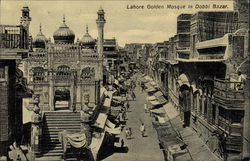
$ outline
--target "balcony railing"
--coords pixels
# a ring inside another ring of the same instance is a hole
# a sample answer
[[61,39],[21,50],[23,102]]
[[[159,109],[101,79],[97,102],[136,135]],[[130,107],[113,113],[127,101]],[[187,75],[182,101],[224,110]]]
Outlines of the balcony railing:
[[0,48],[7,49],[28,49],[28,35],[27,31],[24,27],[20,26],[8,25],[0,25]]
[[218,118],[218,126],[222,129],[226,131],[229,135],[240,136],[242,136],[243,129],[242,124],[238,123],[232,123],[228,120],[220,116]]
[[244,98],[244,94],[243,90],[238,90],[237,87],[240,83],[241,82],[233,82],[228,80],[224,80],[216,79],[214,81],[214,98],[215,102],[217,102],[227,107],[242,108],[243,108]]

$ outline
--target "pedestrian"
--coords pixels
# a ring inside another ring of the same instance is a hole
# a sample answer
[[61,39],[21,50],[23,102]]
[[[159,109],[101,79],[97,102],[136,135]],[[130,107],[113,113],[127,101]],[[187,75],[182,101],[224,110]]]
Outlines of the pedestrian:
[[128,140],[129,136],[129,129],[127,127],[125,130],[126,137]]
[[132,128],[129,128],[129,136],[131,139],[132,133]]
[[129,101],[127,101],[127,106],[126,104],[127,111],[130,107]]
[[122,114],[122,119],[125,120],[126,120],[126,112],[124,110]]
[[145,113],[148,113],[147,103],[144,103],[144,107]]
[[121,149],[125,148],[124,147],[124,140],[122,138],[121,143]]
[[132,90],[131,93],[133,100],[135,100],[136,96],[134,92]]
[[143,122],[140,127],[140,131],[143,138],[145,135],[145,126]]

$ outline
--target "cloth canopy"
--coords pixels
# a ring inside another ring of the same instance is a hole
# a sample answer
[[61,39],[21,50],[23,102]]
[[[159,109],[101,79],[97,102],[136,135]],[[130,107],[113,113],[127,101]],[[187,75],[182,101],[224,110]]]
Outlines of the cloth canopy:
[[102,144],[104,139],[105,133],[106,132],[101,132],[103,133],[95,133],[97,134],[93,135],[92,140],[90,146],[90,148],[92,152],[94,157],[96,158]]
[[163,95],[164,94],[160,91],[158,91],[153,95],[157,97],[158,97]]
[[84,133],[80,132],[75,133],[70,131],[64,130],[60,132],[59,133],[59,141],[62,145],[64,153],[66,152],[68,143],[72,146],[76,148],[80,148],[88,146],[87,145],[86,137]]
[[115,128],[111,128],[107,126],[105,127],[105,131],[107,131],[109,133],[117,135],[121,134],[121,130],[120,127]]
[[164,108],[161,107],[161,108],[152,109],[150,110],[152,113],[159,114],[165,114],[166,113],[164,109]]
[[111,106],[111,110],[114,111],[121,111],[122,107],[120,106],[114,107],[116,106]]
[[155,88],[150,88],[145,90],[148,92],[153,92],[159,90]]
[[114,83],[118,85],[119,85],[119,82],[116,78],[114,82]]
[[158,99],[154,96],[148,96],[147,99],[148,101],[152,101]]
[[161,96],[157,97],[158,102],[160,102],[160,104],[164,104],[168,102],[167,101],[164,97],[165,96]]
[[111,110],[110,115],[116,118],[119,116],[120,112],[121,111],[115,110]]
[[125,101],[126,99],[126,97],[118,96],[113,96],[112,98],[121,102],[121,101]]
[[99,113],[99,114],[94,125],[95,126],[100,128],[103,129],[107,120],[107,115],[104,113]]
[[105,94],[106,91],[107,93],[107,89],[105,87],[101,87],[100,89],[100,93],[101,95]]
[[111,128],[115,128],[116,125],[110,121],[108,120],[107,119],[106,124],[107,126]]
[[160,102],[159,102],[155,100],[154,101],[150,101],[150,102],[153,106],[160,105]]
[[31,118],[33,113],[33,111],[31,110],[29,110],[29,105],[30,99],[28,98],[23,98],[23,106],[22,104],[23,108],[22,112],[23,114],[23,124],[30,122],[32,122]]
[[182,85],[188,85],[186,86],[190,87],[190,84],[188,78],[185,74],[181,74],[178,78],[178,81],[177,81],[179,85],[180,88]]
[[106,98],[104,102],[103,106],[108,107],[112,106],[111,105],[111,100],[113,99],[107,98]]
[[156,82],[152,81],[149,83],[154,86],[157,85]]
[[165,123],[166,123],[166,121],[165,117],[157,116],[158,120],[158,122],[162,124]]

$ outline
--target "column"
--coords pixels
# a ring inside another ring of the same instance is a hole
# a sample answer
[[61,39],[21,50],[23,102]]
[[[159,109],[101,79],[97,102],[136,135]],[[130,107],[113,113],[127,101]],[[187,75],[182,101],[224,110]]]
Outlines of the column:
[[55,109],[54,95],[55,93],[54,88],[54,84],[53,75],[52,77],[53,73],[50,73],[49,80],[49,107],[51,111],[54,111]]
[[218,126],[219,124],[219,118],[218,120],[219,114],[219,106],[218,105],[214,105],[216,106],[215,111],[215,125]]
[[201,102],[200,102],[202,107],[201,116],[204,117],[204,112],[205,114],[204,110],[205,112],[204,101],[205,101],[204,98],[205,100],[204,95],[202,95],[201,98]]
[[76,108],[72,106],[75,106],[75,88],[74,90],[75,86],[74,83],[71,83],[70,90],[70,96],[69,109],[72,110],[74,109],[72,108]]

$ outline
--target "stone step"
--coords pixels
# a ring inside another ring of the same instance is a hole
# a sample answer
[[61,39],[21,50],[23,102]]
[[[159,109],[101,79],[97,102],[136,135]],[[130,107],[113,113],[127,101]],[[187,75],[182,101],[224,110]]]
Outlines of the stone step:
[[45,112],[45,114],[44,112],[45,116],[66,116],[64,115],[69,116],[80,116],[80,114],[78,111],[77,113],[71,112]]
[[57,121],[46,121],[47,126],[48,125],[53,124],[60,124],[58,125],[63,124],[61,125],[65,124],[69,124],[74,125],[76,124],[79,125],[81,122],[78,120],[65,120],[67,121],[63,120],[61,121],[59,120]]
[[80,122],[80,116],[72,116],[74,117],[68,116],[59,117],[61,116],[56,116],[54,117],[48,117],[47,116],[46,121],[52,121],[63,120],[67,121],[68,120],[79,120]]
[[46,126],[45,125],[44,130],[49,129],[57,129],[55,128],[62,129],[68,128],[71,129],[75,129],[73,128],[77,129],[81,127],[81,125],[80,124],[76,125],[66,124],[61,125],[59,124],[51,124],[48,126]]
[[[36,160],[34,161],[62,161],[62,160],[61,156],[55,156],[47,157],[43,156],[45,157],[36,158]],[[67,158],[66,161],[76,161],[76,159],[74,158]]]

